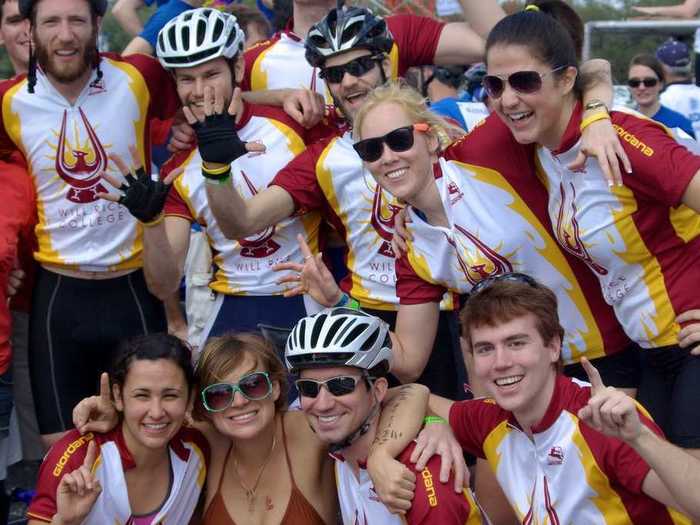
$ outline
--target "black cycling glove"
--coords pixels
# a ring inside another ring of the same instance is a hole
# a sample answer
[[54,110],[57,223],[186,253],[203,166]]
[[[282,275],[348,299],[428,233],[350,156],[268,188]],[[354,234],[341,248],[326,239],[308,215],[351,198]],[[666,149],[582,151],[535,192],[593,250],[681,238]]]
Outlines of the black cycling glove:
[[123,193],[118,202],[127,208],[132,215],[140,221],[144,223],[149,223],[156,219],[162,213],[168,193],[171,186],[160,181],[155,181],[147,174],[142,167],[136,170],[136,177],[130,173],[125,176],[126,182],[119,188]]
[[235,116],[226,113],[205,116],[204,122],[197,122],[193,126],[197,138],[200,155],[204,162],[223,164],[229,164],[247,153],[245,142],[240,140],[235,127]]

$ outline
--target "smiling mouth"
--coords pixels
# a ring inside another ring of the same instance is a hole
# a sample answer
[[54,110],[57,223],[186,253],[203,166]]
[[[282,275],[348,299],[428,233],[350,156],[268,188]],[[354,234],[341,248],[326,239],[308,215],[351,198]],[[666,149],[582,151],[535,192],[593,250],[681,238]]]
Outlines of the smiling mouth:
[[143,423],[144,428],[148,431],[153,432],[159,432],[165,429],[168,425],[168,423]]
[[528,118],[534,114],[534,112],[530,111],[528,112],[521,112],[509,114],[508,117],[511,121],[516,122],[520,122]]
[[388,179],[393,180],[400,178],[408,172],[408,168],[400,168],[386,173],[385,175]]
[[502,378],[499,378],[493,381],[498,387],[506,387],[511,386],[520,382],[521,382],[525,375],[514,375],[506,377]]
[[248,422],[254,419],[258,415],[258,410],[254,410],[245,413],[236,415],[229,418],[233,421],[239,423],[243,423]]

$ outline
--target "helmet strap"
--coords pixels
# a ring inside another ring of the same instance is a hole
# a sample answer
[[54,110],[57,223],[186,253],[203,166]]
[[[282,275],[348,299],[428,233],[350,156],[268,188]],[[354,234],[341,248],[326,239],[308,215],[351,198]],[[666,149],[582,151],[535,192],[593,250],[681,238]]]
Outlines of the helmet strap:
[[29,60],[27,76],[28,82],[28,92],[33,95],[35,91],[35,86],[37,82],[37,62],[36,55],[33,44],[31,38],[29,40]]

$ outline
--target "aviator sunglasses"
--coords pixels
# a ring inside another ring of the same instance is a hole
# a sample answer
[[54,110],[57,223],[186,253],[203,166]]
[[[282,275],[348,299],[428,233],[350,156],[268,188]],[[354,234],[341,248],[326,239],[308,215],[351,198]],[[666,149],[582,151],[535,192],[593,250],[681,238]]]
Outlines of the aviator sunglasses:
[[566,68],[570,66],[563,65],[556,68],[546,73],[542,74],[536,71],[518,71],[507,76],[487,75],[483,78],[482,82],[483,86],[490,97],[494,99],[500,98],[504,91],[506,82],[510,85],[513,90],[522,94],[531,94],[540,90],[542,86],[542,82],[545,77],[551,74]]
[[659,80],[654,77],[646,77],[644,78],[632,78],[628,79],[627,83],[629,87],[634,88],[638,88],[642,83],[644,87],[650,88],[657,85]]
[[374,55],[365,55],[357,58],[345,64],[322,68],[319,73],[320,78],[325,79],[327,82],[337,84],[341,82],[346,72],[355,77],[360,77],[364,75],[374,67],[383,57]]
[[362,380],[362,377],[350,376],[338,376],[323,381],[319,381],[311,379],[299,379],[294,382],[301,396],[312,398],[316,398],[319,394],[322,386],[325,386],[329,393],[336,397],[343,396],[352,393],[356,388],[358,382]]
[[236,391],[240,392],[247,400],[253,401],[265,399],[272,393],[272,385],[268,372],[254,372],[244,376],[236,383],[218,383],[210,385],[203,389],[201,393],[204,406],[208,412],[220,412],[230,407],[233,402]]
[[425,132],[429,130],[429,125],[425,123],[417,123],[410,126],[398,128],[388,133],[383,136],[370,138],[355,143],[353,147],[362,160],[366,162],[373,162],[378,160],[381,156],[383,152],[383,145],[386,144],[393,152],[403,152],[408,150],[414,145],[414,131]]

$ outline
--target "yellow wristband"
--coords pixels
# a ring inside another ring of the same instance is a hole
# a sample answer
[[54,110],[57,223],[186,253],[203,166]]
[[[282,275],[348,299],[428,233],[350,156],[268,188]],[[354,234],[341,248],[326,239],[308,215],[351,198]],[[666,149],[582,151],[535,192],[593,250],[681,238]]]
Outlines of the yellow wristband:
[[582,133],[585,129],[587,127],[594,122],[605,119],[611,119],[610,115],[606,112],[598,112],[593,115],[587,117],[582,120],[580,124],[580,130]]
[[161,223],[164,219],[164,214],[160,213],[155,219],[149,222],[142,222],[143,227],[152,227],[157,225]]
[[222,175],[226,173],[230,170],[230,166],[226,165],[220,168],[206,168],[203,164],[202,167],[202,171],[210,175]]

